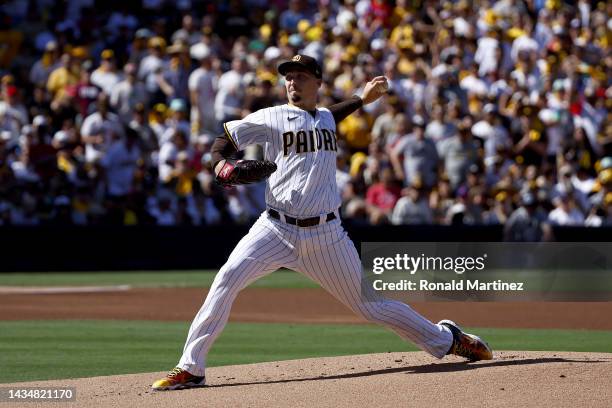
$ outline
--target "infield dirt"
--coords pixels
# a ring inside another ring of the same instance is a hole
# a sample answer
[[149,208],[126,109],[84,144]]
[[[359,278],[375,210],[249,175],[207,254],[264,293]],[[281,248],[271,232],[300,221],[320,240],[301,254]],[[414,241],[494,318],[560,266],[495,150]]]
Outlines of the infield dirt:
[[[53,407],[166,407],[195,406],[218,407],[374,407],[469,406],[574,407],[578,406],[609,407],[612,397],[612,353],[524,352],[496,352],[495,360],[468,364],[453,356],[437,360],[423,353],[391,353],[284,361],[234,366],[212,367],[207,370],[207,388],[168,392],[152,392],[149,385],[166,373],[152,373],[8,384],[2,386],[77,387],[77,403],[53,403]],[[0,320],[105,318],[112,319],[190,320],[203,302],[207,290],[195,288],[167,289],[124,289],[116,291],[77,293],[5,293],[0,296]],[[612,303],[566,303],[500,302],[494,303],[450,302],[410,304],[433,321],[449,316],[467,326],[525,328],[612,329],[612,320],[600,317],[612,315]],[[232,310],[231,320],[250,322],[364,323],[322,289],[288,289],[248,288],[240,294]],[[49,403],[0,403],[0,406],[47,407]]]
[[[151,391],[148,385],[166,373],[152,373],[13,384],[18,386],[55,387],[76,386],[76,403],[52,403],[53,407],[177,407],[186,406],[231,407],[444,407],[452,406],[523,407],[608,407],[612,396],[612,354],[600,353],[516,352],[496,352],[494,360],[467,364],[454,356],[436,360],[422,352],[408,353],[391,353],[295,360],[234,366],[214,367],[207,370],[207,387],[196,389],[160,392]],[[22,404],[27,407],[50,406],[47,402]],[[11,407],[21,406],[10,402]]]
[[[0,296],[0,320],[49,319],[106,319],[180,321],[190,321],[202,304],[207,293],[206,289],[191,288],[136,289],[99,292],[75,293],[41,293],[35,294],[5,293]],[[409,305],[433,321],[451,317],[463,325],[472,327],[612,330],[612,320],[601,316],[612,316],[612,302],[414,302]],[[366,323],[322,289],[292,289],[248,288],[240,293],[232,309],[230,320],[244,322],[305,323]]]

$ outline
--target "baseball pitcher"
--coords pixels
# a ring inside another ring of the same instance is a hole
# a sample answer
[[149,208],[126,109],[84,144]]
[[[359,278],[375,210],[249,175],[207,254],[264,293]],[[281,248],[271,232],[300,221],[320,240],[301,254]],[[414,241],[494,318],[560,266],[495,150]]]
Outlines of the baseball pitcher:
[[[153,383],[152,388],[159,391],[204,386],[207,353],[227,322],[232,304],[240,291],[254,281],[280,268],[288,268],[303,274],[317,283],[355,313],[370,321],[387,327],[433,356],[440,358],[447,354],[455,354],[471,360],[492,359],[492,351],[485,341],[474,335],[465,333],[450,320],[433,323],[402,302],[383,298],[379,293],[362,291],[360,259],[354,245],[342,227],[338,210],[341,204],[336,184],[337,124],[354,111],[382,96],[387,90],[386,77],[376,77],[366,84],[362,94],[327,108],[317,108],[317,94],[322,82],[322,69],[314,59],[305,55],[298,55],[278,66],[278,72],[285,77],[288,104],[259,110],[239,120],[224,123],[224,134],[216,139],[212,149],[214,168],[217,181],[224,185],[236,185],[266,179],[266,209],[238,244],[215,278],[205,301],[192,322],[179,364],[166,377]],[[230,159],[234,153],[256,143],[264,148],[264,160],[236,161]]]

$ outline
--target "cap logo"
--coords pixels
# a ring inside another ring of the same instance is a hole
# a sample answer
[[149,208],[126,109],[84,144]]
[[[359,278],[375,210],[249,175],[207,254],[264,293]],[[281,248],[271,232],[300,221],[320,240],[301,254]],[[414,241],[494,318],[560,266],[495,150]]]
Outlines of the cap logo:
[[299,62],[301,59],[301,55],[297,55],[293,57],[292,60],[292,61]]

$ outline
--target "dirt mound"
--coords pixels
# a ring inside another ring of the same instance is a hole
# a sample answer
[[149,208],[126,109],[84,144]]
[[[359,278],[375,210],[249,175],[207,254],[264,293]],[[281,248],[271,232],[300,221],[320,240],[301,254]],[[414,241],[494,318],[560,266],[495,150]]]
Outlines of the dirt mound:
[[[72,293],[65,290],[77,291],[81,288],[61,288],[63,293],[41,293],[39,288],[21,288],[25,293],[0,294],[0,320],[49,319],[105,319],[168,320],[191,321],[203,302],[207,291],[200,288],[168,288],[123,290],[119,287],[99,293]],[[411,302],[412,307],[433,321],[451,317],[467,327],[590,329],[612,330],[612,319],[600,318],[612,314],[612,302]],[[333,323],[366,323],[322,289],[291,289],[249,288],[240,293],[232,309],[230,320],[244,322]],[[166,299],[172,299],[173,307],[168,307]]]
[[[208,387],[181,391],[159,392],[149,391],[149,385],[165,373],[151,373],[25,383],[18,386],[76,386],[77,404],[53,404],[53,406],[106,407],[167,407],[190,406],[225,407],[330,407],[467,406],[573,406],[608,407],[612,396],[612,354],[600,353],[536,352],[496,352],[495,360],[468,364],[453,356],[438,361],[423,353],[392,353],[309,359],[209,368],[207,374]],[[29,403],[28,407],[49,405]]]

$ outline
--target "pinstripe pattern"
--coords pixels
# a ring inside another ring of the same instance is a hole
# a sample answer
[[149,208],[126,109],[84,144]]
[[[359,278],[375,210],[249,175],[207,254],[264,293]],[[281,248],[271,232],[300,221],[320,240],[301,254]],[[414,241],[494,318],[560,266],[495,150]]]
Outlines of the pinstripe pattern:
[[336,160],[336,150],[324,150],[325,143],[321,143],[320,149],[299,154],[295,153],[297,142],[292,145],[290,154],[285,156],[283,152],[283,133],[291,132],[295,135],[301,131],[306,132],[306,139],[310,141],[309,131],[313,133],[313,142],[328,132],[333,136],[332,145],[336,148],[335,132],[336,124],[330,110],[318,107],[314,119],[308,112],[286,104],[279,106],[263,109],[253,113],[240,120],[231,121],[224,124],[224,128],[230,140],[240,150],[251,144],[258,144],[264,147],[265,158],[274,161],[277,165],[277,171],[268,178],[266,189],[266,202],[268,206],[294,217],[311,217],[332,212],[341,205],[335,180]]
[[182,356],[179,362],[178,366],[195,375],[204,375],[205,359],[208,351],[225,326],[229,317],[231,307],[235,298],[240,291],[254,281],[274,271],[283,266],[294,268],[297,261],[296,243],[298,238],[297,231],[288,233],[279,229],[279,225],[268,220],[268,216],[264,212],[231,253],[229,259],[216,276],[205,301],[192,322]]
[[372,322],[381,324],[393,330],[404,339],[409,340],[424,350],[437,357],[443,357],[450,347],[452,336],[444,327],[432,323],[402,302],[383,298],[372,289],[362,292],[361,279],[362,269],[358,254],[352,242],[342,227],[339,219],[317,227],[302,229],[300,242],[299,265],[297,270],[315,281],[354,312]]
[[404,339],[414,343],[423,350],[439,358],[443,357],[451,346],[452,335],[446,327],[434,324],[401,302],[383,298],[372,290],[361,292],[361,265],[357,251],[338,220],[310,228],[302,228],[282,223],[263,213],[243,239],[238,244],[214,280],[206,300],[194,319],[178,366],[195,375],[204,375],[207,353],[227,322],[232,304],[240,290],[256,280],[282,267],[295,270],[316,282],[355,313],[372,322],[388,327]]
[[[264,212],[236,247],[215,278],[205,302],[193,320],[178,367],[198,376],[204,375],[207,353],[227,322],[232,304],[239,292],[252,282],[282,267],[298,271],[316,282],[354,312],[368,320],[385,326],[434,356],[442,358],[452,345],[452,334],[448,328],[430,322],[407,305],[397,301],[383,298],[372,289],[361,290],[361,265],[357,251],[342,227],[339,219],[313,227],[301,228],[272,219]],[[314,116],[289,104],[257,111],[240,120],[224,123],[224,129],[238,150],[252,144],[263,145],[265,158],[274,161],[279,169],[268,179],[266,190],[266,204],[282,213],[298,218],[321,216],[336,210],[341,205],[335,179],[336,163],[336,125],[330,110],[318,108]],[[310,146],[304,153],[302,144],[298,149],[296,139],[291,146],[283,135],[293,133],[294,140],[299,131],[302,143],[305,134]]]

